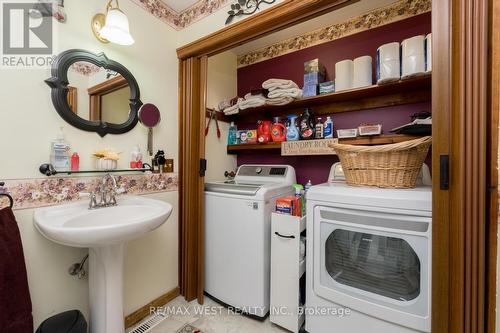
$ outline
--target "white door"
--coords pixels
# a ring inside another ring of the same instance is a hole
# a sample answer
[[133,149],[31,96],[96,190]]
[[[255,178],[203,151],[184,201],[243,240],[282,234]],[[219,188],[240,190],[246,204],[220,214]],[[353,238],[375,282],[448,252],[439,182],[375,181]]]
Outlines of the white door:
[[319,206],[314,209],[314,273],[313,288],[317,295],[342,306],[391,322],[422,331],[430,331],[430,234],[431,218],[415,216],[401,215],[352,209],[324,207]]

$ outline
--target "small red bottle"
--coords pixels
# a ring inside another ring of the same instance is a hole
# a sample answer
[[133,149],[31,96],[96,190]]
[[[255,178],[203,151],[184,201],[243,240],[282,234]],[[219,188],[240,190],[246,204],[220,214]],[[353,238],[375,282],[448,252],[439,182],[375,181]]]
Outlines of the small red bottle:
[[79,156],[77,152],[74,152],[71,158],[71,170],[74,171],[79,171],[79,164],[80,160]]

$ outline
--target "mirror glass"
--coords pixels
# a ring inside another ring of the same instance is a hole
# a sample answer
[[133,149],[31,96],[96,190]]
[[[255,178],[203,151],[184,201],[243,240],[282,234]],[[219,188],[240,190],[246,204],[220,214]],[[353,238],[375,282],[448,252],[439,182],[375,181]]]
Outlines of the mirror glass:
[[85,61],[80,61],[72,64],[69,68],[67,75],[69,84],[67,98],[71,111],[84,120],[110,123],[111,124],[123,124],[128,120],[130,111],[131,90],[127,81],[123,76],[116,72]]

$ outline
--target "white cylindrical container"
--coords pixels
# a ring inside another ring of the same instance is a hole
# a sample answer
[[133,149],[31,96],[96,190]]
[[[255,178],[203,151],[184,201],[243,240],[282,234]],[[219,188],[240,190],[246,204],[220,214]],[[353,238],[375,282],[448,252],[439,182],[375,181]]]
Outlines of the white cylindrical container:
[[357,88],[369,86],[373,85],[372,70],[372,56],[362,56],[354,59],[353,64],[353,88]]
[[402,43],[402,78],[406,78],[420,74],[425,73],[425,35],[420,35],[405,39]]
[[397,42],[393,42],[380,46],[377,50],[377,62],[376,66],[377,70],[376,75],[378,84],[400,80],[401,76],[400,44]]
[[351,89],[353,86],[353,60],[342,60],[344,61],[337,62],[335,66],[335,76],[336,74],[335,83],[335,87],[336,91],[339,91]]
[[432,70],[432,33],[431,33],[427,35],[425,39],[426,53],[426,72],[431,72]]

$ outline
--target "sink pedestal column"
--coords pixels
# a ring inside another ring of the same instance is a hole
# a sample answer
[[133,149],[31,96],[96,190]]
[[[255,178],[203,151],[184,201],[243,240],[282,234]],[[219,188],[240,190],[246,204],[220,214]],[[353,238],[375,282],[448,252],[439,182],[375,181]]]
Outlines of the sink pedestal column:
[[89,283],[90,319],[90,333],[124,333],[124,328],[123,297],[123,266],[124,260],[125,244],[120,244],[89,249]]

